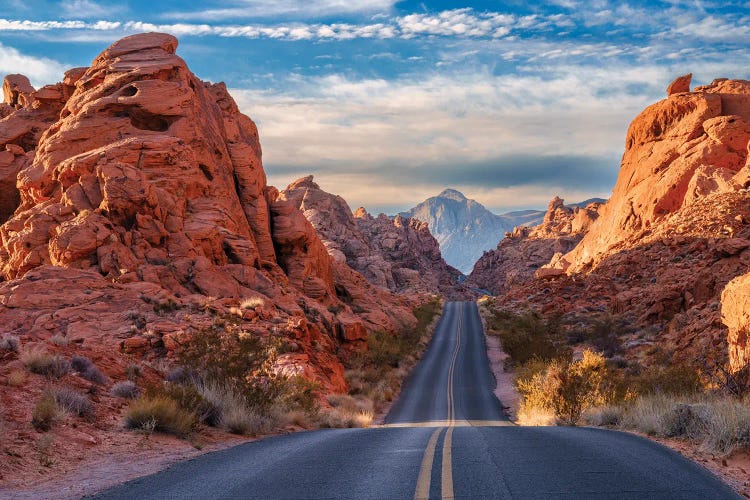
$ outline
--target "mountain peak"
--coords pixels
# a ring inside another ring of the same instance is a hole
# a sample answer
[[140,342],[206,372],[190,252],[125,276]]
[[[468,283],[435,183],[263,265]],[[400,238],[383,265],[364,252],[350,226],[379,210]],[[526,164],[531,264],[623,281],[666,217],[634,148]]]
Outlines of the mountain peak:
[[465,201],[467,198],[460,192],[454,189],[448,188],[443,191],[436,197],[441,198],[447,198],[452,200],[461,201]]

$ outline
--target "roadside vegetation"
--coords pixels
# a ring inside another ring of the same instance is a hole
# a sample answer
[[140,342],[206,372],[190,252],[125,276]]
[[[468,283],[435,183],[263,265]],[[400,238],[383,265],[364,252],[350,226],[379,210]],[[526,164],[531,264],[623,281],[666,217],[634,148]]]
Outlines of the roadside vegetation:
[[421,357],[429,342],[437,319],[442,312],[443,302],[439,297],[435,297],[412,310],[417,320],[417,324],[413,329],[402,332],[400,336],[381,332],[372,333],[368,340],[368,351],[353,355],[345,375],[350,389],[350,400],[347,404],[331,405],[339,412],[343,411],[357,423],[364,423],[366,419],[362,415],[373,415],[384,410],[386,406],[397,398],[404,380]]
[[732,373],[724,366],[702,367],[672,363],[671,354],[652,348],[650,363],[646,367],[637,359],[626,359],[621,351],[620,339],[629,326],[621,318],[605,315],[592,318],[582,327],[580,323],[572,327],[556,316],[545,317],[532,311],[521,313],[483,308],[489,334],[497,336],[509,358],[506,362],[515,373],[515,385],[521,397],[518,419],[520,425],[594,425],[631,430],[658,437],[683,438],[698,444],[703,450],[727,455],[738,449],[750,449],[750,366]]
[[[125,416],[125,427],[150,433],[156,431],[187,437],[201,425],[220,428],[235,434],[254,435],[270,432],[288,423],[297,423],[307,418],[313,418],[319,410],[315,394],[316,386],[298,376],[287,377],[279,374],[273,369],[281,344],[280,340],[270,337],[265,339],[245,334],[230,323],[218,321],[212,326],[194,334],[182,344],[177,353],[178,367],[168,371],[165,381],[147,386],[144,392],[130,403]],[[138,392],[130,385],[113,388],[120,397],[133,398]]]

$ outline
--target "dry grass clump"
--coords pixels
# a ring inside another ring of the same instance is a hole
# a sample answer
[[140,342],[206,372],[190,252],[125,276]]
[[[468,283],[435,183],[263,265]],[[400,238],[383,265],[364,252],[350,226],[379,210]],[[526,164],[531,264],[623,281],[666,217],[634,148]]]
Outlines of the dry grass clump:
[[137,385],[130,380],[119,382],[114,384],[110,391],[110,394],[115,397],[126,399],[136,399],[139,395],[140,391]]
[[70,344],[70,338],[69,340],[66,336],[59,334],[57,334],[50,338],[50,341],[54,344],[58,346],[66,346]]
[[265,305],[265,301],[260,297],[252,297],[243,300],[240,304],[240,309],[243,310],[254,309],[258,307],[262,307]]
[[8,334],[0,338],[0,350],[10,351],[13,352],[17,352],[19,348],[20,342],[19,337],[12,335]]
[[51,391],[58,408],[68,413],[81,417],[88,417],[92,415],[93,409],[91,402],[87,396],[78,392],[73,389],[68,387],[54,389]]
[[255,412],[243,406],[235,406],[227,407],[222,414],[221,421],[221,426],[230,432],[235,434],[255,436],[259,434],[270,432],[273,427],[273,423],[270,417]]
[[53,394],[49,391],[45,391],[35,405],[32,411],[32,419],[31,423],[36,430],[41,432],[45,432],[50,430],[54,421],[59,417],[60,410]]
[[172,434],[182,437],[188,436],[196,424],[196,419],[194,414],[181,408],[175,401],[166,397],[144,397],[132,402],[126,411],[125,420],[125,428],[149,432],[154,431]]
[[680,437],[699,442],[705,450],[724,454],[728,454],[737,449],[750,447],[750,403],[726,397],[700,397],[691,399],[672,395],[659,394],[642,396],[636,399],[633,405],[625,409],[621,427],[660,437]]
[[42,348],[33,348],[25,351],[21,353],[20,360],[29,372],[54,378],[61,378],[69,373],[71,369],[71,364],[64,358],[60,356],[50,354]]
[[321,427],[332,428],[349,428],[370,427],[374,416],[372,402],[368,399],[361,397],[354,397],[344,394],[334,394],[326,397],[332,409],[322,410],[318,416],[318,422]]
[[27,377],[26,373],[21,370],[12,370],[7,378],[7,384],[12,387],[21,387],[25,384]]

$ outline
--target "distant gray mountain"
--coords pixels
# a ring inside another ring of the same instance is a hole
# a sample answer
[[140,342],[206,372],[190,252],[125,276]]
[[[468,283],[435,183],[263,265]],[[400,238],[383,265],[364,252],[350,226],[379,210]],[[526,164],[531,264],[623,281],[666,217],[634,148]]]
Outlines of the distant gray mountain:
[[525,210],[498,215],[491,212],[475,200],[466,198],[462,193],[453,189],[446,189],[437,196],[428,199],[401,215],[419,219],[427,223],[431,232],[440,245],[442,255],[445,261],[465,274],[470,274],[475,263],[485,250],[494,249],[507,231],[511,231],[517,225],[535,226],[541,222],[545,212],[540,210]]

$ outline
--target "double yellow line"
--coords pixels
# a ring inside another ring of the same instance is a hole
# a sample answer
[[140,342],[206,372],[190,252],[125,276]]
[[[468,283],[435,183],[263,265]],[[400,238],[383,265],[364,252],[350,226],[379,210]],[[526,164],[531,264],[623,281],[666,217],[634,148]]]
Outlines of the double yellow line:
[[[442,454],[441,489],[441,497],[445,499],[454,498],[452,467],[452,436],[455,425],[456,413],[455,409],[454,386],[453,381],[456,361],[460,350],[461,338],[462,306],[459,306],[459,311],[456,344],[449,367],[447,389],[448,413],[447,423],[448,427],[443,441]],[[430,488],[432,471],[437,442],[441,432],[447,427],[442,427],[435,430],[429,439],[421,465],[414,497],[416,500],[429,499]]]

